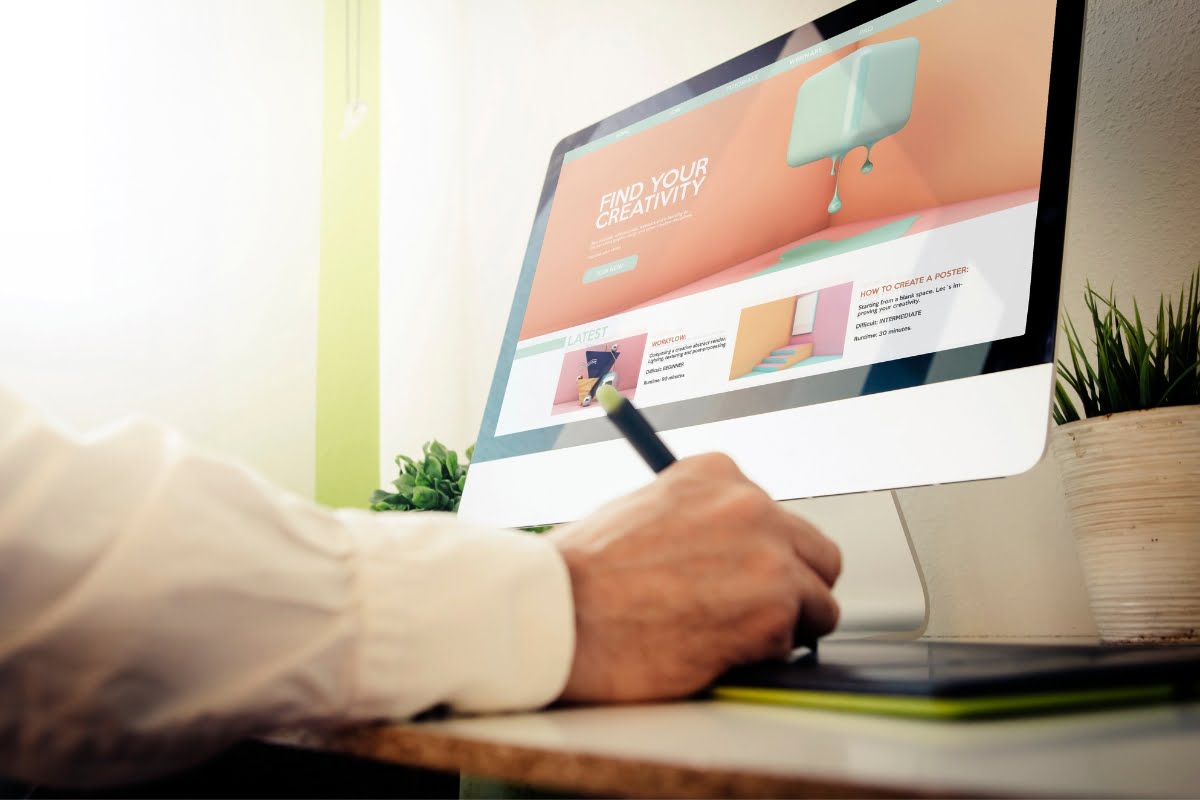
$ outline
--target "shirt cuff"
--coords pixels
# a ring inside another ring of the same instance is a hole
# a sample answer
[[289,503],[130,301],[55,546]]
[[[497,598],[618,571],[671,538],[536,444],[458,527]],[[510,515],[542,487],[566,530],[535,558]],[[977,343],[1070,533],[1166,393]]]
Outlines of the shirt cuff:
[[568,571],[554,544],[536,535],[466,525],[450,515],[433,513],[361,514],[350,527],[359,543],[358,588],[361,613],[361,637],[351,701],[353,713],[367,717],[407,717],[435,705],[448,704],[459,711],[486,712],[540,708],[558,697],[566,684],[574,653],[574,612]]

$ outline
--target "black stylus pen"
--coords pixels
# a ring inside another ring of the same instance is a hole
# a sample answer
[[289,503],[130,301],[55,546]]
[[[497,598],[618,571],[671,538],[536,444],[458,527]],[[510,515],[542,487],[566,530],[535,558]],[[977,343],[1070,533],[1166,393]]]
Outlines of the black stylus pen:
[[[596,396],[609,418],[621,433],[655,473],[659,473],[677,460],[642,414],[616,390],[608,383],[597,389]],[[814,655],[817,651],[817,638],[800,634],[797,630],[794,640],[794,645],[805,647]]]
[[666,446],[653,428],[638,410],[608,383],[599,388],[596,395],[601,405],[613,423],[655,473],[661,472],[677,460]]

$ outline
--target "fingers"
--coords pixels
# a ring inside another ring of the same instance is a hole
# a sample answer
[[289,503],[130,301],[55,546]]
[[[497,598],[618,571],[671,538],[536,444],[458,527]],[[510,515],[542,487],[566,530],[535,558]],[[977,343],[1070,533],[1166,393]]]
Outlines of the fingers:
[[824,582],[828,586],[832,587],[841,573],[841,554],[838,546],[818,531],[813,525],[803,518],[780,509],[780,513],[787,518],[784,522],[784,532],[789,538],[795,552]]
[[795,647],[793,630],[788,629],[781,632],[764,643],[762,651],[755,660],[787,660]]
[[781,569],[788,575],[779,587],[784,592],[774,596],[778,599],[763,611],[765,624],[751,654],[751,660],[787,658],[796,646],[835,630],[841,611],[824,580],[790,553],[785,557],[790,563]]
[[[756,534],[784,541],[795,560],[789,569],[792,590],[788,596],[797,600],[795,624],[763,645],[773,650],[790,650],[794,631],[815,637],[832,631],[838,622],[840,610],[830,590],[841,573],[842,561],[839,548],[808,521],[783,509],[759,487],[745,477],[733,460],[722,454],[710,453],[682,460],[673,477],[684,481],[699,480],[694,489],[722,499],[722,510],[734,527],[747,526]],[[719,485],[719,490],[714,489],[712,481]]]
[[840,614],[840,609],[828,587],[820,577],[813,572],[809,571],[800,588],[798,609],[795,630],[800,634],[819,636],[831,632],[836,627]]
[[738,483],[754,488],[752,492],[738,494],[741,505],[737,506],[737,513],[753,519],[767,529],[777,530],[789,540],[795,553],[819,575],[829,587],[835,583],[841,571],[841,554],[839,548],[806,520],[783,509],[755,484],[745,477],[734,461],[723,453],[706,453],[681,460],[673,477],[698,476],[730,486]]

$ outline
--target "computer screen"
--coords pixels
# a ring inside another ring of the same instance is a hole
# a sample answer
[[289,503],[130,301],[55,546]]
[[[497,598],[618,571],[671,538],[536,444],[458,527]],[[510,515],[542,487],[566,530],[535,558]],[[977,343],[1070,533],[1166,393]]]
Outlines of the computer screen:
[[724,450],[775,497],[784,499],[1002,476],[1029,469],[1042,455],[1046,434],[1082,21],[1082,1],[927,0],[884,2],[857,1],[563,139],[552,155],[459,513],[509,526],[561,522],[594,511],[652,477],[594,403],[596,387],[608,383],[636,404],[678,454]]

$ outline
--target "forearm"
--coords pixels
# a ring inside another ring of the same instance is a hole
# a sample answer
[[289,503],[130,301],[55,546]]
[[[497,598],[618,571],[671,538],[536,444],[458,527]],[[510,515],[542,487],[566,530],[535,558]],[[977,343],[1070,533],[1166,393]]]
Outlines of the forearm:
[[81,443],[55,431],[27,412],[13,422],[14,403],[0,400],[0,516],[0,761],[0,773],[67,786],[127,780],[188,763],[239,738],[283,725],[406,716],[440,702],[475,711],[535,707],[555,698],[567,676],[573,643],[572,610],[565,569],[550,543],[515,534],[467,528],[448,516],[328,512],[282,492],[242,469],[198,454],[173,435],[142,423]]

